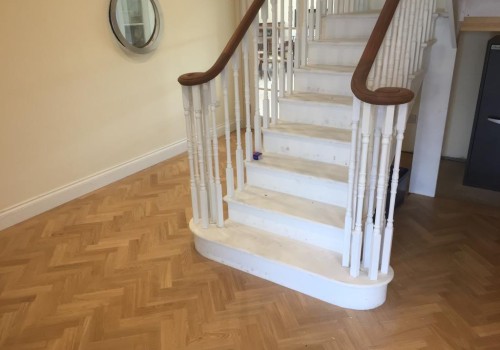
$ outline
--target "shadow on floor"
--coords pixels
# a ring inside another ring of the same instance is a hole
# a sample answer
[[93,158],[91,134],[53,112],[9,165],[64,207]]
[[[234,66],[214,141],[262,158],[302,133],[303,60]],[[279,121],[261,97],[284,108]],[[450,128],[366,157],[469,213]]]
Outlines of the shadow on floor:
[[[482,189],[463,185],[463,177],[464,177],[466,162],[443,159],[441,161],[436,193],[436,197],[441,198],[457,199],[479,204],[500,207],[500,192]],[[411,167],[412,161],[412,154],[405,152],[402,155],[402,167]]]

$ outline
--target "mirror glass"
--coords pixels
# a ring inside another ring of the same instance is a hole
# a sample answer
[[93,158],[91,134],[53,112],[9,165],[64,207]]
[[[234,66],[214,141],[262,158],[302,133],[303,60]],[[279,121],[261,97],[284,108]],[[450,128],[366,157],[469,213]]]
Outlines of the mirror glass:
[[110,11],[110,20],[115,35],[122,45],[132,51],[139,53],[149,52],[156,47],[156,43],[160,29],[160,17],[156,0],[111,0]]

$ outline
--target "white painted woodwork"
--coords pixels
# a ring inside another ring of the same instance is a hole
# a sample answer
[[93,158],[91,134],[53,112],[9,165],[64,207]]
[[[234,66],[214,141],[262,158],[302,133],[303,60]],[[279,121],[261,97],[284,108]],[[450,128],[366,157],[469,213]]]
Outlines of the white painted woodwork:
[[202,85],[202,120],[201,118],[202,126],[202,139],[204,142],[204,148],[206,160],[207,180],[209,207],[209,219],[211,223],[214,223],[217,215],[216,210],[217,205],[216,202],[216,190],[215,183],[212,144],[211,120],[210,107],[210,101],[211,95],[209,89],[208,83]]
[[264,131],[264,149],[269,152],[283,155],[299,157],[305,159],[340,165],[347,166],[349,162],[350,146],[350,140],[351,134],[348,130],[322,127],[306,124],[298,124],[281,122],[281,123],[272,127]]
[[322,32],[321,39],[324,40],[347,39],[363,39],[367,40],[371,34],[376,22],[378,18],[378,12],[373,13],[351,14],[327,15],[322,21]]
[[279,67],[278,58],[278,30],[279,32],[278,23],[278,4],[277,0],[271,0],[272,8],[272,68],[271,98],[271,119],[273,124],[277,124],[278,104],[278,83],[279,85],[278,76]]
[[192,89],[195,124],[195,134],[194,139],[196,140],[197,150],[197,157],[199,164],[198,166],[199,170],[199,185],[201,220],[201,227],[205,229],[208,228],[209,222],[209,211],[208,194],[206,182],[205,157],[204,146],[203,142],[202,111],[201,90],[200,86],[194,86]]
[[350,129],[352,121],[352,97],[346,96],[330,95],[311,93],[303,93],[297,92],[292,95],[286,96],[280,100],[280,120],[293,123],[300,123],[304,124],[308,123],[313,125],[333,127],[343,129]]
[[282,192],[277,192],[257,187],[248,186],[233,198],[227,198],[229,213],[232,221],[287,237],[293,239],[335,251],[340,253],[343,241],[343,222],[345,214],[345,208],[286,194]]
[[413,161],[413,168],[410,183],[410,192],[427,196],[434,197],[435,195],[443,142],[443,137],[446,124],[447,115],[457,49],[453,47],[449,39],[449,33],[448,18],[440,17],[436,24],[436,32],[437,44],[433,46],[430,54],[426,77],[423,82]]
[[245,108],[246,131],[245,132],[245,160],[251,160],[253,156],[253,136],[251,126],[251,107],[250,84],[249,61],[249,33],[243,38],[242,49],[243,54],[244,86]]
[[192,98],[191,92],[191,88],[187,87],[183,87],[183,98],[184,114],[186,122],[187,145],[189,166],[190,172],[190,184],[191,196],[193,212],[193,219],[195,224],[198,224],[200,219],[198,196],[198,191],[196,183],[195,171],[194,148],[197,145],[193,145],[193,137],[194,131],[193,131],[192,108],[191,102]]
[[194,233],[196,250],[204,256],[210,259],[298,291],[329,303],[346,308],[360,310],[367,310],[375,308],[383,304],[386,298],[387,288],[393,277],[393,272],[375,281],[370,281],[365,273],[357,279],[352,279],[340,265],[341,256],[329,250],[309,245],[265,231],[260,231],[250,227],[228,221],[223,229],[214,228],[202,229],[191,222],[190,229]]
[[345,167],[313,161],[306,161],[302,159],[269,153],[265,153],[262,160],[247,163],[247,184],[252,186],[297,196],[324,203],[342,207],[346,207],[347,195],[347,167]]
[[234,91],[234,107],[236,123],[236,133],[237,137],[236,148],[236,170],[237,190],[242,190],[244,185],[244,169],[243,152],[241,138],[241,119],[240,96],[239,88],[240,84],[239,79],[240,55],[240,51],[237,50],[232,60],[233,67]]
[[[352,76],[376,20],[383,0],[296,0],[294,4],[280,0],[268,0],[261,10],[262,31],[256,20],[221,76],[227,152],[227,218],[223,218],[222,195],[215,118],[218,107],[215,80],[201,87],[183,88],[184,110],[188,138],[188,155],[190,170],[194,219],[189,226],[195,235],[196,250],[209,258],[281,284],[334,304],[355,309],[369,309],[382,304],[386,297],[386,288],[393,275],[390,258],[395,217],[394,209],[398,179],[398,171],[389,179],[389,170],[393,159],[398,170],[405,128],[410,106],[371,106],[354,98],[350,87]],[[433,43],[436,0],[402,0],[368,79],[367,85],[373,89],[387,86],[408,87],[416,91],[421,86],[429,46]],[[293,36],[293,8],[297,8],[294,58],[284,40]],[[236,126],[236,145],[233,150],[229,140],[230,120],[234,115]],[[231,74],[234,87],[234,105],[230,106],[228,85]],[[250,60],[253,59],[253,87],[250,82]],[[263,153],[257,161],[253,159],[253,150]],[[236,192],[233,165],[233,155],[236,160]],[[387,200],[389,207],[387,220],[384,213]],[[244,99],[244,105],[240,106],[240,88]],[[245,149],[241,136],[243,126]],[[261,39],[262,52],[257,52]],[[255,98],[251,100],[251,87]],[[393,189],[388,193],[389,182]],[[252,133],[251,115],[254,119]]]
[[262,124],[262,119],[260,113],[260,107],[259,84],[259,59],[258,48],[259,26],[258,17],[256,17],[252,24],[253,32],[253,47],[254,73],[253,79],[254,87],[254,98],[255,98],[253,106],[254,114],[254,148],[256,152],[262,152],[262,134],[261,130]]
[[234,194],[234,172],[232,164],[230,134],[230,125],[229,108],[228,85],[228,79],[227,68],[225,68],[221,75],[223,95],[224,111],[225,128],[226,154],[226,181],[227,195],[231,198]]
[[219,148],[218,150],[218,139],[216,123],[216,109],[217,105],[216,88],[215,80],[212,80],[209,84],[210,98],[210,102],[209,106],[210,110],[210,119],[212,123],[212,141],[214,158],[215,184],[215,206],[213,209],[215,213],[215,221],[218,227],[224,227],[223,208],[223,204],[222,187],[220,175]]
[[308,65],[295,70],[295,92],[307,92],[332,95],[337,95],[352,96],[351,85],[352,76],[355,68],[354,66],[340,66],[318,65]]
[[352,39],[346,40],[338,39],[334,41],[312,41],[308,43],[309,50],[308,51],[308,64],[313,65],[351,66],[357,65],[368,40],[362,40]]

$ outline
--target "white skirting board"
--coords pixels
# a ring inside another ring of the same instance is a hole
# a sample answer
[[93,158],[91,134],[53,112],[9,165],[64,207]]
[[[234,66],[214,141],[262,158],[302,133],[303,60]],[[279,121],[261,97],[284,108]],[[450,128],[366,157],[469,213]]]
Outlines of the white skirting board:
[[[135,173],[185,152],[187,149],[187,140],[183,139],[176,142],[121,164],[89,176],[25,201],[9,208],[0,211],[0,230],[2,230],[77,198],[109,184],[124,178]],[[224,134],[224,125],[217,126],[217,134],[220,136]],[[231,131],[235,131],[235,124],[231,123]]]
[[121,164],[89,176],[59,188],[43,194],[4,210],[0,211],[0,230],[2,230],[60,205],[74,199],[133,174],[163,161],[185,152],[187,148],[187,141],[184,139]]

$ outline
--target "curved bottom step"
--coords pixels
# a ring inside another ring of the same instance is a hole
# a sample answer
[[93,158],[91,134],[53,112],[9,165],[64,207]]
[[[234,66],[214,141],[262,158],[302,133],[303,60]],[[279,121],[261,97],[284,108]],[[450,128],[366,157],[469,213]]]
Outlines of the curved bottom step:
[[360,277],[356,278],[351,277],[348,269],[341,266],[341,255],[332,251],[320,248],[233,222],[228,220],[224,229],[212,225],[207,229],[203,229],[191,220],[190,228],[195,237],[195,247],[200,254],[210,259],[303,293],[331,304],[346,308],[358,310],[367,310],[375,308],[383,304],[386,299],[387,286],[393,278],[392,268],[387,275],[379,275],[378,281],[371,281],[368,277],[366,272],[362,272]]

